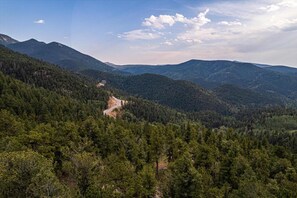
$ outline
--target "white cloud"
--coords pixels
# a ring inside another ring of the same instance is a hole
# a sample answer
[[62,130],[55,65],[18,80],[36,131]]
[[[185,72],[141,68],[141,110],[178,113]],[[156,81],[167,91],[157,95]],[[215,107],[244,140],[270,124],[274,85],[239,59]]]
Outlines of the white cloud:
[[162,43],[161,44],[169,46],[172,46],[174,44],[170,41],[166,41]]
[[42,19],[40,19],[33,22],[36,24],[44,24],[46,22]]
[[[297,61],[293,52],[297,50],[297,0],[256,0],[250,1],[246,0],[244,1],[217,1],[213,3],[204,4],[207,7],[200,7],[196,8],[197,15],[193,17],[187,17],[182,13],[177,13],[174,15],[167,15],[163,13],[159,15],[150,17],[145,19],[142,24],[142,29],[135,30],[121,34],[119,37],[126,40],[149,40],[155,47],[154,49],[148,48],[144,43],[138,42],[138,47],[146,52],[139,56],[139,60],[144,59],[149,54],[157,53],[158,47],[163,56],[158,56],[154,63],[167,62],[165,53],[171,54],[174,59],[170,60],[172,63],[191,58],[212,59],[235,59],[244,61],[261,62],[280,64],[297,65]],[[136,50],[130,53],[138,54],[140,50]],[[201,13],[201,9],[206,10]],[[172,47],[163,47],[167,45]],[[278,58],[277,54],[281,54]]]
[[152,32],[148,30],[147,30],[137,29],[139,30],[134,30],[118,35],[118,38],[121,38],[127,40],[150,40],[160,38],[161,34],[162,33],[156,32]]
[[219,25],[234,26],[240,26],[243,24],[241,22],[237,21],[222,21],[218,23]]
[[206,11],[198,14],[198,17],[192,18],[193,23],[197,28],[197,26],[199,27],[204,25],[212,21],[208,18],[206,18],[206,16],[209,11],[209,9],[206,9]]
[[272,4],[273,5],[269,5],[264,7],[260,7],[260,9],[265,11],[270,12],[276,11],[280,9],[280,6]]
[[202,30],[201,27],[210,22],[212,21],[206,17],[206,16],[209,11],[209,9],[205,9],[207,10],[204,12],[199,13],[197,17],[191,18],[190,20],[186,18],[184,19],[180,18],[185,21],[184,23],[190,26],[184,31],[178,34],[176,40],[184,42],[188,44],[202,43],[202,39],[205,39],[206,33],[207,35],[208,34],[210,29],[208,29]]
[[175,22],[175,20],[173,16],[167,15],[161,15],[157,17],[153,15],[148,18],[145,18],[145,20],[142,24],[144,25],[142,26],[146,26],[154,28],[161,29],[165,28],[165,24],[166,25],[172,26]]
[[157,17],[153,15],[148,18],[145,18],[144,23],[143,21],[142,25],[145,26],[158,29],[163,29],[167,26],[172,26],[176,23],[178,22],[181,23],[194,26],[197,28],[198,28],[212,21],[206,17],[206,15],[209,11],[209,9],[208,8],[205,12],[199,13],[197,17],[189,18],[187,18],[181,14],[176,13],[176,15],[161,15],[157,16]]
[[[165,41],[160,44],[165,45],[171,46],[174,44],[170,41],[164,36],[166,35],[175,37],[170,40],[181,41],[187,43],[200,43],[201,41],[199,29],[206,24],[212,21],[208,18],[206,16],[210,9],[206,9],[204,12],[200,12],[197,16],[192,18],[188,18],[181,14],[171,15],[160,15],[157,17],[152,15],[151,17],[145,19],[141,25],[149,27],[152,29],[140,29],[134,30],[118,35],[118,37],[127,40],[150,40],[162,38]],[[166,31],[166,27],[172,26],[177,23],[180,23],[186,25],[182,29],[180,33],[177,35],[171,32],[163,32]]]
[[295,0],[284,0],[279,3],[277,4],[280,6],[288,7],[292,8],[297,7],[297,1]]

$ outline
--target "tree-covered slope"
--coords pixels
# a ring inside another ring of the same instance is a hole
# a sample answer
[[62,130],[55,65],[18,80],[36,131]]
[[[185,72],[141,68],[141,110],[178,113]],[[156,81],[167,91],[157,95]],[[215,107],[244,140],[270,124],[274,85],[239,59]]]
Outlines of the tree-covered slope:
[[295,75],[296,77],[297,72],[297,68],[290,67],[284,66],[269,66],[265,67],[265,69],[273,71],[278,72],[289,75]]
[[[85,79],[56,67],[1,48],[0,67],[0,197],[163,197],[296,197],[297,180],[296,149],[283,143],[292,143],[287,136],[277,145],[270,144],[275,138],[265,134],[256,136],[251,129],[240,128],[236,131],[230,128],[209,129],[198,123],[188,120],[177,113],[184,121],[171,119],[170,123],[162,119],[162,115],[157,119],[150,119],[149,115],[156,115],[159,111],[169,118],[177,111],[168,111],[163,107],[154,105],[150,102],[134,100],[125,108],[129,111],[138,111],[139,106],[132,106],[136,103],[144,107],[141,115],[146,114],[150,122],[134,119],[128,115],[123,119],[112,119],[102,116],[99,102],[104,98],[96,100],[98,93],[106,93],[102,90],[93,88]],[[134,87],[138,83],[142,88],[142,93],[148,96],[152,89],[158,89],[151,80],[156,78],[159,86],[164,84],[168,94],[188,94],[209,99],[209,93],[191,83],[176,81],[161,76],[151,75],[120,77],[113,83],[127,82],[129,90],[141,91]],[[296,120],[295,115],[286,125]],[[161,89],[156,92],[161,94]]]
[[197,111],[210,110],[220,112],[227,112],[228,110],[227,105],[223,102],[219,100],[213,95],[207,91],[200,87],[192,83],[184,81],[175,81],[163,76],[148,74],[142,74],[144,75],[132,76],[128,77],[120,84],[118,88],[122,89],[132,94],[138,95],[144,98],[152,100],[164,105],[181,110],[193,112]]
[[173,80],[164,76],[152,74],[134,75],[126,76],[122,76],[110,74],[89,70],[87,71],[83,71],[83,74],[97,80],[107,80],[107,85],[124,91],[134,96],[138,96],[178,110],[189,112],[205,111],[207,110],[214,111],[222,113],[226,113],[230,110],[227,104],[220,100],[214,95],[208,91],[193,83],[185,81],[177,80]]
[[0,70],[5,74],[29,84],[51,90],[63,95],[70,96],[78,99],[85,100],[99,100],[105,104],[108,98],[108,94],[104,91],[95,87],[95,85],[82,77],[62,69],[54,65],[49,64],[18,53],[12,51],[0,45]]
[[152,66],[128,66],[118,67],[125,71],[136,74],[150,73],[163,75],[175,79],[181,79],[191,81],[202,85],[206,87],[213,87],[224,84],[232,84],[244,88],[248,88],[257,91],[272,93],[294,99],[296,99],[297,93],[297,77],[279,72],[271,71],[267,69],[258,67],[254,64],[229,61],[211,61],[192,60],[176,65]]
[[280,105],[285,104],[285,101],[282,101],[282,98],[276,96],[272,94],[266,93],[256,92],[249,89],[245,89],[237,87],[233,85],[229,85],[225,84],[214,89],[213,92],[216,96],[227,103],[241,107],[262,107],[270,105],[271,106],[276,105]]
[[59,95],[55,92],[42,88],[38,88],[24,83],[6,75],[4,75],[0,70],[0,110],[6,110],[24,119],[24,120],[28,119],[31,123],[38,122],[46,122],[74,120],[79,120],[84,119],[89,116],[102,116],[102,111],[105,107],[105,104],[101,101],[84,102],[80,100],[74,99],[72,97]]

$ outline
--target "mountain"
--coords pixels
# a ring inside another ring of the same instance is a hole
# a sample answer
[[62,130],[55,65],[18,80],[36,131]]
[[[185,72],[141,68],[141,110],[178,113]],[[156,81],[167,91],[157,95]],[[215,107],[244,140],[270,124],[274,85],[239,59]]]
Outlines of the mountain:
[[[50,86],[39,87],[41,82],[49,80],[53,83],[62,76],[66,77],[72,74],[59,68],[53,73],[54,66],[1,48],[0,55],[1,68],[5,67],[6,74],[0,73],[0,165],[1,169],[0,180],[0,197],[60,197],[157,197],[236,197],[297,197],[296,166],[296,127],[297,113],[287,114],[285,108],[280,116],[270,111],[268,115],[258,113],[249,117],[248,121],[241,123],[245,127],[232,129],[226,127],[214,128],[207,128],[201,124],[192,120],[179,120],[184,115],[174,115],[178,112],[170,111],[168,115],[167,109],[142,102],[137,110],[144,112],[152,123],[145,120],[134,120],[135,116],[128,114],[124,118],[112,119],[102,116],[102,110],[95,101],[90,100],[86,101],[59,94],[55,91],[49,90]],[[151,112],[173,117],[168,125],[164,119],[164,124],[151,119]],[[254,131],[249,120],[259,116],[265,122],[261,122]],[[57,88],[68,87],[71,81],[65,78]],[[76,80],[82,80],[78,75],[72,83],[77,84]],[[143,79],[150,79],[152,75],[145,75]],[[204,119],[213,121],[213,115]],[[77,89],[78,94],[84,95],[81,89]],[[168,85],[167,81],[160,77],[161,81]],[[28,80],[21,82],[15,78]],[[136,101],[129,101],[130,106]]]
[[253,91],[249,89],[240,88],[233,85],[224,84],[214,89],[213,92],[217,97],[226,102],[233,105],[244,107],[260,107],[272,105],[280,105],[284,104],[284,103],[281,98],[273,96],[272,94],[266,93],[261,93]]
[[205,111],[215,111],[221,113],[225,113],[229,112],[229,108],[227,104],[219,99],[213,94],[201,87],[194,83],[186,81],[180,80],[173,80],[167,77],[159,75],[151,74],[134,75],[126,76],[121,76],[89,70],[90,71],[84,71],[85,75],[97,80],[106,80],[108,86],[124,91],[131,95],[141,97],[158,103],[178,110],[190,112]]
[[113,71],[117,70],[100,61],[88,55],[82,53],[74,49],[60,43],[56,42],[52,42],[47,44],[43,42],[40,42],[34,39],[31,39],[26,41],[8,44],[7,47],[17,52],[39,59],[46,61],[50,63],[58,65],[63,68],[73,71],[77,72],[86,69],[92,69],[102,71],[111,72],[115,72]]
[[6,35],[2,34],[0,34],[0,45],[2,45],[6,46],[10,44],[13,44],[18,42],[20,42]]
[[266,69],[277,72],[289,75],[296,75],[297,73],[297,68],[290,67],[284,66],[268,66],[270,67],[265,67],[265,69]]
[[175,79],[188,80],[208,88],[213,88],[225,84],[231,84],[243,88],[247,88],[255,91],[269,93],[286,97],[293,99],[297,98],[297,77],[274,71],[256,66],[255,64],[230,61],[213,61],[191,60],[189,61],[175,65],[147,66],[127,65],[120,68],[121,70],[135,74],[140,74],[149,73],[163,75]]
[[94,83],[79,75],[60,68],[55,65],[50,64],[21,54],[13,51],[3,46],[0,46],[0,71],[16,79],[33,86],[42,88],[50,90],[62,95],[73,98],[83,101],[98,100],[102,104],[102,108],[106,107],[106,102],[108,99],[108,94],[104,90],[96,88]]
[[268,70],[277,72],[289,75],[293,75],[297,73],[297,68],[288,66],[280,65],[275,65],[259,64],[253,64],[261,68]]

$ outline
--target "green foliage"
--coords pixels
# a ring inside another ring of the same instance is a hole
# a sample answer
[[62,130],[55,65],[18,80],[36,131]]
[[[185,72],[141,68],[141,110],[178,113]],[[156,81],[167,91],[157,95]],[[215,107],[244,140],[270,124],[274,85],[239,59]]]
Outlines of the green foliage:
[[228,105],[219,99],[213,94],[197,85],[191,82],[174,80],[163,76],[152,74],[147,74],[132,76],[120,76],[116,75],[108,74],[101,72],[92,71],[88,70],[83,72],[83,74],[93,79],[101,79],[107,80],[107,84],[108,86],[125,92],[131,95],[139,96],[145,99],[150,100],[165,106],[182,111],[190,112],[194,112],[208,110],[215,111],[221,113],[226,113],[230,111]]
[[[0,70],[5,74],[24,82],[33,86],[40,87],[53,91],[66,96],[70,96],[80,100],[88,101],[89,100],[98,100],[102,102],[103,107],[105,107],[108,96],[106,92],[101,89],[98,89],[88,81],[77,74],[71,73],[56,66],[37,60],[28,57],[11,51],[4,47],[0,45]],[[2,87],[0,86],[0,92]]]
[[[250,89],[254,91],[263,92],[269,95],[273,95],[277,98],[283,98],[284,95],[286,99],[291,99],[295,100],[297,91],[297,86],[296,88],[297,80],[296,75],[288,74],[285,72],[276,72],[270,71],[270,69],[262,68],[250,63],[244,63],[233,61],[213,61],[193,60],[192,60],[176,65],[144,66],[135,65],[123,67],[123,71],[129,72],[133,74],[144,74],[146,73],[163,75],[175,79],[188,80],[208,88],[212,88],[224,84],[231,84],[236,86]],[[238,100],[243,96],[239,96]],[[272,91],[275,94],[271,94]]]
[[1,169],[0,176],[0,186],[1,197],[58,197],[65,196],[63,186],[53,172],[51,164],[48,160],[39,154],[31,151],[23,151],[19,152],[4,152],[0,153],[0,165]]
[[[6,60],[0,63],[5,74],[0,73],[0,191],[2,197],[163,197],[296,197],[297,181],[296,140],[295,125],[296,111],[282,108],[244,111],[238,113],[232,118],[217,119],[227,126],[239,126],[234,129],[226,127],[208,128],[195,121],[199,115],[193,115],[192,121],[177,112],[146,101],[135,99],[125,109],[130,115],[122,118],[113,119],[102,116],[102,104],[98,104],[103,98],[96,100],[91,88],[90,95],[83,96],[84,88],[77,89],[77,94],[66,94],[56,87],[60,83],[67,87],[70,81],[66,78],[64,83],[58,80],[55,86],[42,86],[39,74],[36,79],[28,73],[16,79],[11,76],[20,74],[17,69],[9,74],[8,67],[2,67]],[[2,51],[13,67],[26,60],[35,64],[43,64],[12,52]],[[205,113],[204,117],[209,123],[213,115]],[[62,71],[53,67],[59,80]],[[139,110],[142,104],[146,112]],[[141,115],[139,119],[134,116]]]
[[230,104],[235,105],[241,107],[261,107],[271,105],[280,105],[282,104],[281,97],[278,97],[272,94],[253,91],[249,89],[245,89],[237,87],[233,85],[226,85],[226,84],[216,88],[213,90],[215,95],[217,96],[222,100],[229,103]]
[[124,106],[124,110],[125,110],[124,114],[122,116],[123,119],[130,121],[141,121],[141,120],[145,121],[154,122],[167,123],[171,122],[174,123],[185,120],[186,119],[186,115],[177,111],[158,104],[145,100],[134,98],[130,98],[128,99],[129,103]]
[[142,74],[144,75],[127,77],[122,83],[118,85],[114,85],[115,87],[123,90],[131,94],[134,94],[170,107],[184,111],[188,111],[192,112],[206,110],[210,110],[217,111],[222,113],[228,111],[228,108],[225,104],[210,93],[196,85],[185,81],[177,81],[161,76],[150,74]]
[[[0,97],[0,105],[1,109],[5,109],[11,112],[24,118],[28,118],[40,122],[47,122],[55,120],[78,120],[86,117],[90,115],[103,115],[99,110],[103,108],[102,104],[94,102],[86,102],[74,99],[67,96],[62,96],[54,92],[46,90],[42,88],[35,88],[31,86],[27,85],[22,82],[16,80],[4,75],[0,71],[0,82],[2,89]],[[3,125],[8,121],[3,121]]]
[[200,197],[202,194],[202,175],[194,168],[190,154],[186,151],[180,158],[175,161],[171,168],[171,177],[169,185],[169,189],[168,196],[173,197]]

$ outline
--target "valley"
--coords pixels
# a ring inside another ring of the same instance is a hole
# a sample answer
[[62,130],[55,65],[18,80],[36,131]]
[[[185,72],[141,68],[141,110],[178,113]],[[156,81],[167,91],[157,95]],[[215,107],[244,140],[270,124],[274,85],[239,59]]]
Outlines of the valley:
[[297,81],[294,68],[227,61],[213,61],[191,60],[177,65],[144,66],[107,64],[60,43],[52,42],[47,44],[33,39],[21,42],[1,33],[0,61],[0,197],[46,197],[296,197],[297,179],[297,132],[297,109],[296,105]]

